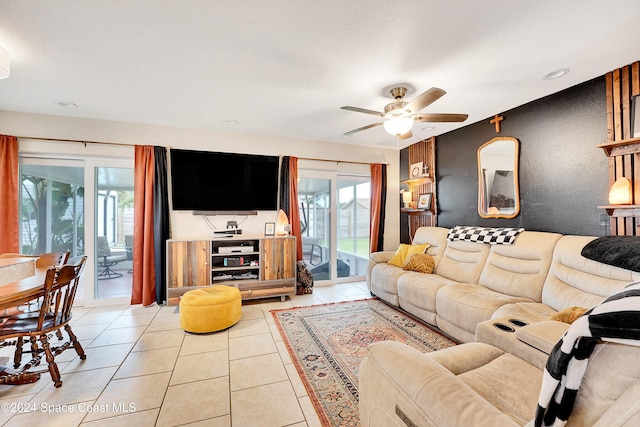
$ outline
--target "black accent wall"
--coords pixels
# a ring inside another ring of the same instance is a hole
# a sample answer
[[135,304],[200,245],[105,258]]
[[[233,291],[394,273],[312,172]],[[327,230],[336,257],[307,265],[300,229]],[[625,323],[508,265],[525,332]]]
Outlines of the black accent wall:
[[[475,225],[491,227],[523,227],[528,230],[600,236],[608,233],[607,223],[602,224],[603,212],[596,207],[607,204],[608,184],[608,162],[604,152],[595,146],[607,141],[605,80],[604,76],[505,112],[497,112],[504,116],[500,133],[496,133],[494,125],[489,123],[490,118],[437,137],[436,145],[437,192],[439,208],[438,225],[445,227],[460,225]],[[477,198],[478,186],[476,152],[481,145],[497,136],[515,137],[520,143],[520,187],[521,207],[520,214],[512,219],[487,219],[480,217],[477,211]],[[405,224],[400,235],[405,240]]]

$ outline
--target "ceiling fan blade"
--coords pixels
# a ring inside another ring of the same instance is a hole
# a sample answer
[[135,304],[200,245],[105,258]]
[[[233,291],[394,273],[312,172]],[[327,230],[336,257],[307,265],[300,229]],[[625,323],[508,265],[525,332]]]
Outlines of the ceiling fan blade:
[[437,100],[445,94],[446,94],[446,91],[434,87],[424,92],[415,98],[406,105],[406,108],[410,111],[415,114],[416,113]]
[[410,129],[408,132],[400,136],[399,138],[403,140],[406,139],[411,138],[413,135]]
[[384,113],[372,110],[361,108],[348,106],[344,106],[340,109],[346,110],[364,113],[384,117]]
[[355,133],[372,128],[383,124],[381,123],[375,123],[362,127],[346,132],[342,135],[346,136],[350,136]]
[[422,114],[414,116],[414,121],[425,122],[463,122],[468,118],[468,114],[459,114],[437,113],[430,114]]

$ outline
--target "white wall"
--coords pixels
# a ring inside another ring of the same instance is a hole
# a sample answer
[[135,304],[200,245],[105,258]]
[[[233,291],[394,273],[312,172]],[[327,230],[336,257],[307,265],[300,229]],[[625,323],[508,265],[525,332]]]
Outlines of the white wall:
[[[30,137],[95,141],[109,143],[113,145],[50,142],[19,138],[19,149],[21,154],[39,154],[63,158],[86,157],[115,159],[133,159],[133,148],[114,144],[154,145],[188,149],[271,155],[286,155],[300,157],[299,169],[318,169],[336,171],[343,173],[368,173],[368,166],[343,162],[388,163],[388,188],[385,227],[385,250],[395,250],[399,243],[399,152],[395,149],[373,148],[317,141],[297,140],[263,136],[256,136],[130,123],[0,111],[0,134]],[[173,237],[207,236],[212,232],[202,219],[187,212],[174,211],[171,218]],[[261,212],[256,216],[247,217],[241,227],[245,234],[263,234],[264,222],[275,221],[276,212]],[[231,216],[210,217],[217,228],[224,228]],[[305,160],[302,158],[333,160],[337,162],[322,162]]]

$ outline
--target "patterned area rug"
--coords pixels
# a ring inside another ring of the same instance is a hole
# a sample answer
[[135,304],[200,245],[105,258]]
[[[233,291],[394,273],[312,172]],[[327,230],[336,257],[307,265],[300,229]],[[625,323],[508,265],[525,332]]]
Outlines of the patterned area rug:
[[407,315],[376,299],[271,311],[276,323],[323,426],[359,426],[358,401],[358,373],[360,363],[366,355],[366,349],[369,344],[380,341],[391,340],[402,342],[424,352],[429,352],[455,345],[455,343]]

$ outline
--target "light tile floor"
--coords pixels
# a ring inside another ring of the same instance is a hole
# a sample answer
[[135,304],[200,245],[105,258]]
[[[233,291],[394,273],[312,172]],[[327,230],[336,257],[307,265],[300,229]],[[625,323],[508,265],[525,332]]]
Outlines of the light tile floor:
[[[157,426],[287,426],[321,426],[316,413],[275,325],[270,310],[370,298],[365,282],[357,282],[314,288],[313,294],[296,296],[281,303],[278,299],[244,302],[241,320],[230,329],[213,334],[195,335],[186,333],[180,328],[175,306],[167,307],[117,306],[74,309],[73,330],[80,339],[88,357],[82,362],[73,350],[68,350],[56,358],[64,384],[56,390],[46,372],[37,383],[17,386],[0,385],[0,426],[76,426],[97,427],[131,425],[138,427]],[[4,348],[0,356],[11,356],[10,348]]]

